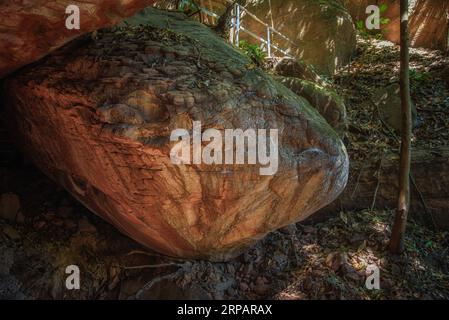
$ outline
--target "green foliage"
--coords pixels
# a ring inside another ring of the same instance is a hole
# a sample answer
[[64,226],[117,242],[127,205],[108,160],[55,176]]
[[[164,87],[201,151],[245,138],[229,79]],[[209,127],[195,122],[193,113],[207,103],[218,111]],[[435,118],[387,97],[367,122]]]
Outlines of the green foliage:
[[386,3],[382,3],[379,7],[380,11],[381,14],[386,12],[388,9],[388,5]]
[[412,88],[416,88],[420,86],[421,84],[427,80],[428,80],[428,74],[426,73],[421,72],[414,69],[410,69],[409,73],[410,79],[410,83]]
[[356,28],[360,35],[365,38],[369,37],[369,35],[367,31],[365,26],[365,22],[362,20],[356,22]]
[[427,80],[428,75],[426,73],[420,72],[414,69],[410,69],[410,79],[411,81],[420,82]]
[[182,11],[186,13],[193,12],[199,10],[199,8],[197,4],[196,4],[194,0],[180,0],[178,3],[178,7],[180,11]]
[[264,63],[267,56],[265,52],[257,45],[255,44],[251,44],[244,40],[243,40],[239,42],[239,48],[254,62],[260,66],[262,66]]
[[[380,39],[384,38],[381,30],[376,30],[376,32],[370,31],[372,30],[367,30],[365,25],[365,21],[361,20],[356,22],[356,28],[360,35],[364,38],[374,37],[380,40]],[[383,25],[390,23],[390,19],[388,18],[382,17],[382,13],[383,14],[388,10],[388,6],[386,3],[382,3],[379,7],[380,15],[380,24]]]

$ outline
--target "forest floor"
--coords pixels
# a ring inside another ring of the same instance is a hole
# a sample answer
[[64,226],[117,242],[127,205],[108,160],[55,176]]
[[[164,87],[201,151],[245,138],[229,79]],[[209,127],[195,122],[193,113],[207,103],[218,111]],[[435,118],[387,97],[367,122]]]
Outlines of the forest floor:
[[[397,152],[399,145],[399,136],[382,121],[375,103],[381,97],[375,96],[379,89],[394,84],[399,84],[399,47],[387,41],[358,39],[358,54],[353,62],[338,72],[333,80],[336,91],[345,99],[349,123],[349,128],[345,143],[352,160],[369,160],[373,158],[378,158],[385,152]],[[430,149],[441,147],[447,147],[449,143],[449,56],[445,55],[438,51],[415,48],[410,48],[410,73],[412,101],[417,109],[417,124],[413,132],[412,143],[413,147],[424,147]]]
[[[204,261],[180,261],[151,253],[91,213],[32,166],[11,171],[2,177],[10,182],[10,190],[20,196],[23,216],[20,222],[14,224],[0,219],[0,298],[49,299],[133,299],[137,298],[154,299],[165,298],[204,299],[247,299],[264,298],[287,299],[449,299],[449,232],[435,232],[411,220],[408,225],[405,254],[400,257],[390,256],[385,250],[389,237],[394,211],[375,211],[341,212],[333,218],[317,224],[299,223],[271,234],[241,256],[227,263],[215,263]],[[65,268],[69,265],[78,265],[81,271],[81,290],[67,290],[64,286],[66,277]],[[365,285],[369,265],[377,266],[380,271],[380,290],[368,290]],[[140,291],[150,281],[155,281],[148,290]]]
[[[408,224],[404,256],[391,256],[386,252],[394,211],[366,210],[351,212],[336,212],[334,217],[319,223],[299,223],[272,233],[238,258],[225,263],[216,263],[205,261],[183,261],[161,256],[148,251],[87,210],[63,190],[32,166],[15,162],[0,170],[0,194],[11,193],[20,199],[20,215],[15,223],[0,219],[0,298],[33,299],[137,299],[179,298],[190,299],[246,299],[265,298],[284,299],[449,299],[449,232],[431,230],[411,219]],[[346,141],[351,158],[360,159],[383,152],[385,148],[396,151],[398,146],[393,134],[383,126],[377,116],[375,107],[364,109],[363,105],[372,97],[373,88],[397,81],[399,59],[397,47],[376,41],[370,43],[363,41],[359,43],[359,55],[350,66],[342,70],[335,78],[336,88],[346,99],[351,126]],[[412,49],[412,67],[416,70],[413,95],[421,120],[421,126],[414,131],[414,143],[437,147],[448,144],[449,94],[440,70],[449,66],[448,59],[437,52]],[[81,272],[81,290],[67,290],[65,286],[65,268],[70,265],[78,265]],[[368,290],[365,285],[369,265],[380,269],[380,290]]]

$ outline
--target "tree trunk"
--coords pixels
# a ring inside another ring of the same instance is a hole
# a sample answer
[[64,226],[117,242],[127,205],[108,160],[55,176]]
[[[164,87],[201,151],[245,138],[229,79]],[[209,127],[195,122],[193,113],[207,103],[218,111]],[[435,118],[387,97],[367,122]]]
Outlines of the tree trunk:
[[232,27],[233,10],[237,1],[233,1],[232,3],[227,6],[225,11],[223,15],[221,15],[215,27],[215,31],[222,37],[226,39],[229,39],[230,35],[230,31]]
[[410,182],[409,177],[410,173],[411,151],[411,129],[412,123],[409,72],[409,50],[408,27],[408,0],[400,0],[401,27],[400,34],[401,58],[400,81],[401,92],[402,112],[402,134],[400,161],[398,205],[390,242],[389,247],[391,253],[401,253],[404,248],[404,240],[407,218],[409,210],[410,198]]

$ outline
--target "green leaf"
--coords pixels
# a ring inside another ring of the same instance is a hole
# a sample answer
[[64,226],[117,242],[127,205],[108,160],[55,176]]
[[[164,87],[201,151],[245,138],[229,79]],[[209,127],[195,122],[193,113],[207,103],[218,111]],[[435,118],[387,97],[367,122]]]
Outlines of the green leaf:
[[388,5],[386,3],[382,3],[379,8],[380,9],[380,13],[383,13],[387,11],[388,9]]

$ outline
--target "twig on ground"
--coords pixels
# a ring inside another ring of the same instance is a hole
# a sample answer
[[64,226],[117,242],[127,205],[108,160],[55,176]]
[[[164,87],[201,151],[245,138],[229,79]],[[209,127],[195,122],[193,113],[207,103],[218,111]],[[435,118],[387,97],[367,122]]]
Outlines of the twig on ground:
[[[368,162],[369,161],[364,161],[364,162],[361,168],[360,169],[359,173],[357,177],[356,183],[352,193],[351,194],[350,199],[353,199],[356,192],[358,188],[361,176]],[[369,157],[370,158],[372,154],[372,152]]]
[[150,281],[145,284],[135,295],[136,299],[140,299],[141,295],[152,287],[156,284],[164,280],[172,280],[180,276],[186,270],[183,268],[181,268],[175,272],[169,274],[154,278]]
[[165,256],[161,254],[154,252],[145,251],[141,250],[133,250],[128,253],[124,255],[126,256],[137,255],[137,254],[144,255],[151,257],[158,257],[171,260],[174,261],[185,261],[185,260],[172,257]]
[[422,193],[418,187],[418,186],[411,172],[409,176],[414,187],[418,194],[419,199],[422,204],[427,217],[431,216],[430,217],[435,231],[438,228],[434,217],[432,212],[429,209]]
[[123,266],[119,265],[116,267],[118,267],[125,270],[141,269],[150,268],[160,268],[174,266],[181,266],[181,264],[173,263],[162,263],[160,264],[146,265],[128,266]]

